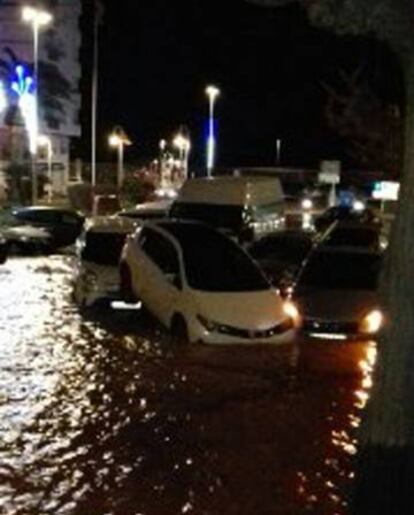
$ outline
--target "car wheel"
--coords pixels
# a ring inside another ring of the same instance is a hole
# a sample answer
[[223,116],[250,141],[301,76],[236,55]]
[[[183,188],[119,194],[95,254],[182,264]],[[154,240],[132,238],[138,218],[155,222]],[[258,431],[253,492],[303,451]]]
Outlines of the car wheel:
[[132,303],[137,301],[136,295],[134,294],[132,286],[132,281],[130,269],[127,264],[122,263],[120,269],[120,292],[122,299],[126,302]]
[[188,331],[187,324],[182,315],[177,314],[173,317],[170,329],[170,335],[172,343],[177,345],[181,345],[185,344],[189,342]]

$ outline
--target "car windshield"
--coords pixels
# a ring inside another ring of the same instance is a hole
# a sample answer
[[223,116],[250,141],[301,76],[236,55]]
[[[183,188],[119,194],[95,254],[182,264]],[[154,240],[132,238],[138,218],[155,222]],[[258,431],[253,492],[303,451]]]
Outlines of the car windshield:
[[254,263],[236,243],[217,232],[205,227],[191,224],[177,224],[169,229],[179,242],[183,251],[184,264],[187,280],[190,287],[197,290],[212,292],[236,292],[261,291],[269,289],[269,285],[260,271]]
[[106,266],[117,266],[119,262],[120,256],[125,240],[126,235],[122,233],[92,232],[87,232],[85,239],[85,243],[81,253],[81,256],[83,260]]
[[375,290],[377,286],[381,262],[381,257],[377,254],[359,253],[317,252],[312,257],[306,266],[299,280],[299,288],[332,289]]
[[252,257],[260,261],[270,259],[295,264],[300,264],[306,256],[312,245],[311,239],[303,237],[291,235],[285,235],[282,233],[278,235],[266,237],[251,245],[249,252]]

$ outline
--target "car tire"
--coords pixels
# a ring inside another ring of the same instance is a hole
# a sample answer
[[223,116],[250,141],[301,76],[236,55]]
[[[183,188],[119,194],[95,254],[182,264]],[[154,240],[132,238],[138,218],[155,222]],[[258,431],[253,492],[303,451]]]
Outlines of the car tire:
[[124,302],[130,303],[134,303],[138,300],[133,290],[132,285],[132,281],[131,272],[128,266],[123,262],[120,267],[120,291],[121,297]]
[[176,345],[186,345],[189,341],[188,331],[187,324],[182,315],[176,313],[173,317],[170,328],[170,338],[172,343]]

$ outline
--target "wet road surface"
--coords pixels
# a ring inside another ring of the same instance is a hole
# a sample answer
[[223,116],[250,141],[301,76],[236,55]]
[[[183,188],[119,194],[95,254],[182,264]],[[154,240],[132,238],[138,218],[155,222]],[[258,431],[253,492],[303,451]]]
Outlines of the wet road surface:
[[345,348],[336,344],[299,345],[287,348],[171,346],[162,330],[141,312],[92,312],[80,314],[70,300],[72,257],[56,256],[12,259],[0,268],[0,515],[78,515],[273,514],[345,514],[346,494],[352,480],[355,433],[370,386],[369,360],[356,364],[363,356],[374,357],[374,346],[355,344]]

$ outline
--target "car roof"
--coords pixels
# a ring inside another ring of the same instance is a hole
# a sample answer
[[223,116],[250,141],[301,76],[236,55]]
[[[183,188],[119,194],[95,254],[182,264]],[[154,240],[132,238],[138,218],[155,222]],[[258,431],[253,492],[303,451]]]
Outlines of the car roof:
[[129,233],[134,231],[137,226],[137,224],[127,218],[121,218],[114,216],[96,216],[88,219],[86,224],[85,231],[89,232],[110,233],[120,233],[124,234]]
[[28,206],[24,207],[20,207],[12,209],[12,214],[26,213],[39,211],[55,213],[71,214],[72,215],[81,216],[77,211],[66,208],[59,208],[51,206]]
[[145,222],[142,227],[150,227],[160,230],[165,233],[170,237],[172,237],[181,245],[186,246],[191,241],[197,241],[201,238],[211,237],[216,238],[223,238],[228,240],[228,238],[214,228],[202,222],[190,220],[162,219],[157,221]]
[[136,217],[148,215],[161,215],[167,212],[173,202],[169,201],[156,201],[154,202],[149,202],[137,205],[133,208],[126,209],[119,212],[117,215],[126,217],[127,216]]

